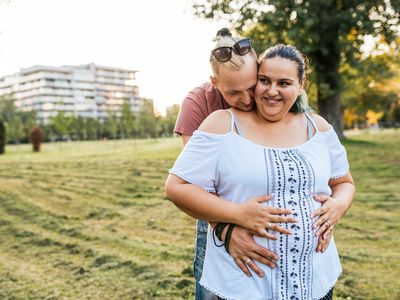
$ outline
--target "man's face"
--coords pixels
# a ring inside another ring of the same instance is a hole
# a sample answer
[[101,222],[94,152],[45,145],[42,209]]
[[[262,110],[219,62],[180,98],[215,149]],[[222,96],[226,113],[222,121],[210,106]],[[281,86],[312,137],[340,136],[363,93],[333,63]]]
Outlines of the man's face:
[[244,66],[239,71],[232,71],[225,68],[221,67],[219,71],[218,77],[213,79],[213,84],[221,93],[223,97],[229,105],[243,111],[251,111],[254,107],[254,91],[257,81],[257,63],[253,60],[247,60]]

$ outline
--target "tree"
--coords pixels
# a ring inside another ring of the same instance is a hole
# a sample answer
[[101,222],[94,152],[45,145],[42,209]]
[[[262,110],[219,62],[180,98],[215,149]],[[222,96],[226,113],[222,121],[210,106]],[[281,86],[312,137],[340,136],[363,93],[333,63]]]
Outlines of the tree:
[[137,118],[139,135],[142,137],[155,137],[157,133],[157,118],[155,117],[154,110],[154,105],[152,100],[150,99],[144,99],[143,102],[143,106],[140,111]]
[[121,138],[128,138],[133,136],[135,131],[134,117],[130,107],[129,101],[124,101],[123,106],[122,104],[121,116],[119,122],[120,134]]
[[400,1],[390,0],[374,0],[370,1],[346,0],[265,0],[204,0],[198,1],[193,5],[196,14],[208,18],[227,18],[239,32],[249,35],[254,39],[256,50],[264,49],[268,46],[280,42],[294,44],[311,59],[317,90],[317,100],[319,112],[331,123],[339,136],[343,136],[342,110],[340,100],[342,84],[339,72],[340,66],[344,63],[353,64],[362,57],[361,47],[366,35],[380,38],[381,43],[391,47],[396,47],[394,40],[398,36],[399,28],[399,17]]
[[35,125],[36,121],[36,111],[29,111],[27,112],[18,110],[14,103],[12,99],[8,97],[0,97],[0,118],[4,121],[7,128],[7,141],[15,143],[26,142],[29,140],[28,134],[30,129]]
[[385,113],[381,120],[387,123],[388,119],[389,110],[400,97],[399,81],[400,77],[400,60],[398,51],[381,54],[371,55],[364,59],[354,66],[345,63],[341,68],[340,73],[343,80],[343,91],[341,96],[342,104],[349,114],[349,109],[353,113],[358,116],[357,121],[366,121],[366,114],[368,110],[381,111]]
[[166,108],[166,116],[161,119],[160,122],[160,134],[164,136],[170,136],[173,134],[175,123],[179,112],[180,106],[177,104],[175,104],[171,106]]
[[67,123],[67,117],[66,117],[64,112],[63,111],[59,111],[55,117],[50,117],[49,120],[49,126],[51,129],[52,134],[54,135],[60,139],[64,139],[69,133]]
[[107,136],[109,138],[116,139],[118,136],[118,123],[117,118],[114,113],[109,113],[107,118],[104,123],[104,128],[105,136]]
[[6,130],[4,122],[0,118],[0,156],[2,153],[3,155],[5,151],[6,137]]

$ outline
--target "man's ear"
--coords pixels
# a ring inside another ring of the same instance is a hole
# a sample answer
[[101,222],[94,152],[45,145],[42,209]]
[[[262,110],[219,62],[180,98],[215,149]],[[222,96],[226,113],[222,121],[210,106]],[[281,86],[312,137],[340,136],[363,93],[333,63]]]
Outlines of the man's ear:
[[210,78],[210,80],[214,87],[216,87],[217,83],[217,78],[211,75]]

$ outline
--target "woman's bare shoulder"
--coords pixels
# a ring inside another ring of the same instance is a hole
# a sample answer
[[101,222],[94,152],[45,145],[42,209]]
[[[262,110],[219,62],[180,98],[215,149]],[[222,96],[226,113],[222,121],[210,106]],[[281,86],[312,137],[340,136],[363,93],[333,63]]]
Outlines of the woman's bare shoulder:
[[323,117],[315,113],[312,113],[310,114],[314,121],[317,127],[320,132],[324,132],[329,131],[332,127]]
[[217,110],[210,114],[202,123],[199,127],[198,130],[210,133],[217,134],[225,134],[229,132],[230,128],[231,118],[230,113],[226,110]]

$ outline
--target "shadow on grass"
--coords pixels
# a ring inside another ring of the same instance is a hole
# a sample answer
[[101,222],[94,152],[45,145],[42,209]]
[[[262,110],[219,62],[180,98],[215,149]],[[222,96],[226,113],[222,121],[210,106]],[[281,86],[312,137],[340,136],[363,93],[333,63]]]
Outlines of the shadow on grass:
[[379,145],[378,143],[370,141],[360,140],[354,139],[345,138],[341,139],[341,141],[344,145],[353,146],[359,146],[378,147]]

